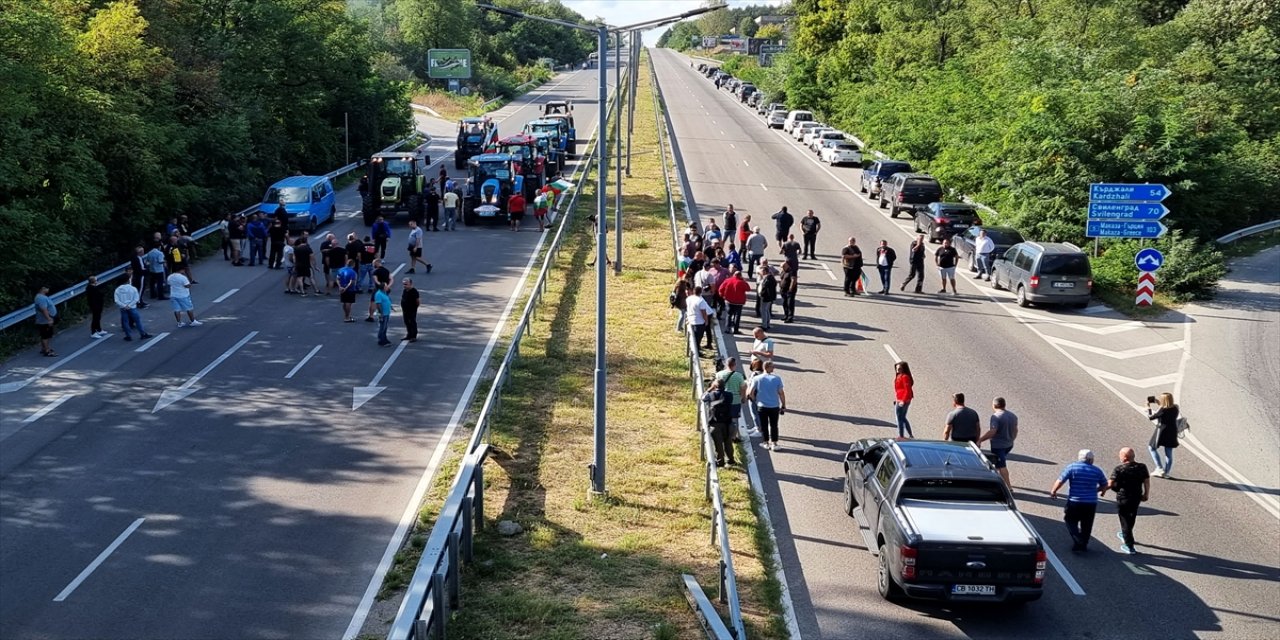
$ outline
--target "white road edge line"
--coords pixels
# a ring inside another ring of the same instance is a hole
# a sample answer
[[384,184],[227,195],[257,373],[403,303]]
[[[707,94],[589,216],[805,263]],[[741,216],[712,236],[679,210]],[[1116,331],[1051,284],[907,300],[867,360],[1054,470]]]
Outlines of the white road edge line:
[[38,420],[54,410],[59,406],[77,394],[69,392],[61,395],[54,400],[32,414],[21,422],[22,425],[30,424]]
[[96,570],[132,533],[138,529],[146,518],[138,518],[105,549],[73,580],[52,600],[56,602],[61,602],[66,600],[76,588]]
[[141,353],[146,351],[153,347],[156,344],[166,337],[170,335],[170,332],[163,332],[147,340],[133,351],[137,353]]
[[1043,548],[1056,573],[1060,576],[1074,595],[1079,596],[1085,596],[1086,593],[1049,546],[1046,544]]
[[220,303],[228,298],[240,290],[239,288],[232,288],[222,295],[212,301],[212,304]]
[[883,346],[895,363],[903,361],[889,344],[884,344]]
[[310,361],[323,346],[322,344],[317,345],[303,358],[285,375],[285,379],[290,379]]
[[[374,573],[343,636],[343,640],[354,640],[362,628],[384,579],[399,549],[399,544],[416,518],[425,493],[466,410],[470,406],[471,398],[489,362],[493,350],[500,337],[515,304],[522,292],[534,265],[549,234],[539,234],[539,239],[532,251],[528,262],[479,359],[444,432],[441,436],[412,496],[409,501]],[[577,178],[582,169],[590,163],[579,163],[572,177]],[[595,136],[594,132],[588,139],[588,147]]]
[[[1131,321],[1099,329],[1085,325],[1025,312],[1001,302],[995,291],[981,289],[968,274],[960,273],[960,277],[970,284],[976,287],[990,299],[1060,353],[1097,382],[1145,417],[1145,407],[1137,404],[1105,379],[1089,374],[1089,368],[1060,345],[1056,344],[1033,323],[1018,317],[1028,317],[1099,335],[1108,335],[1147,326],[1140,321]],[[1273,516],[1280,519],[1280,497],[1272,496],[1210,451],[1191,434],[1187,439],[1187,449],[1203,462]],[[856,197],[874,208],[871,200],[849,185],[823,165],[803,152],[792,140],[794,149]],[[1190,325],[1186,324],[1183,342],[1185,346],[1184,355],[1174,382],[1175,397],[1179,397],[1186,362],[1190,359]],[[900,230],[909,237],[915,236],[911,229],[898,226]],[[774,132],[784,137],[784,133]]]

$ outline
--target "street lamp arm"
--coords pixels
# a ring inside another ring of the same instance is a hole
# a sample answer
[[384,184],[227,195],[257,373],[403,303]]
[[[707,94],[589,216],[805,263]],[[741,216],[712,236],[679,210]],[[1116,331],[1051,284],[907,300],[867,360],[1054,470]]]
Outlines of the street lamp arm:
[[699,7],[675,16],[671,16],[647,21],[619,27],[611,27],[611,31],[628,31],[655,28],[707,13],[716,10],[726,8],[728,5],[718,5],[710,7]]
[[557,25],[592,32],[598,31],[599,27],[570,22],[561,20],[528,14],[517,10],[487,4],[477,3],[477,7],[481,9],[513,17],[533,20]]

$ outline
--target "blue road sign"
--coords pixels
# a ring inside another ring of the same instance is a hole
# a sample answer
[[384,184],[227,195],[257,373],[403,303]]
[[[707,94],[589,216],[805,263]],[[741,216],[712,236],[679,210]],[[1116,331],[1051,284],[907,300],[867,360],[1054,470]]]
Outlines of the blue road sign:
[[1090,184],[1090,200],[1106,202],[1131,201],[1161,202],[1172,193],[1165,185],[1151,184],[1098,183]]
[[1138,269],[1143,272],[1153,272],[1162,266],[1164,259],[1163,254],[1158,250],[1154,248],[1144,248],[1135,255],[1135,263]]
[[1088,209],[1088,220],[1116,219],[1139,220],[1160,220],[1170,212],[1163,204],[1152,202],[1090,202]]
[[1093,238],[1134,238],[1151,239],[1161,237],[1168,229],[1158,221],[1103,220],[1089,220],[1086,224],[1086,236]]

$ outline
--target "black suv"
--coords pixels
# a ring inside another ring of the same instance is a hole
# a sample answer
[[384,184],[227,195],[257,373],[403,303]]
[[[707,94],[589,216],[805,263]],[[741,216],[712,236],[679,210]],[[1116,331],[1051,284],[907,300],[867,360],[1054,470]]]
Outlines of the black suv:
[[933,202],[924,209],[918,209],[915,213],[915,232],[920,233],[926,233],[930,242],[938,243],[945,239],[963,233],[970,228],[982,224],[976,206],[970,204],[958,203]]
[[860,192],[868,193],[869,197],[876,197],[880,194],[883,183],[888,181],[895,173],[912,172],[913,168],[908,162],[889,160],[880,160],[875,162],[869,167],[860,173]]
[[745,103],[751,95],[757,92],[757,89],[755,85],[750,83],[742,83],[735,91],[739,101]]
[[879,198],[879,207],[884,209],[887,205],[890,209],[890,217],[895,219],[900,211],[908,211],[912,212],[927,208],[929,204],[942,200],[943,196],[942,188],[936,179],[926,174],[906,173],[895,173],[892,178],[882,183]]

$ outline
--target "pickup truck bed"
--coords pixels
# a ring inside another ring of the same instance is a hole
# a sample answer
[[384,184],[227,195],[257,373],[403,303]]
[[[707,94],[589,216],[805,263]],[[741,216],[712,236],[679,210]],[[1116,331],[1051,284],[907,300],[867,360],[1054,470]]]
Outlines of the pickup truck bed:
[[955,543],[978,542],[989,544],[1013,544],[1020,545],[1035,544],[1035,539],[1027,535],[1027,530],[1017,515],[1006,506],[996,503],[937,501],[906,499],[898,506],[925,542]]

